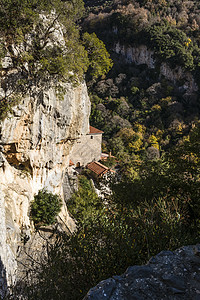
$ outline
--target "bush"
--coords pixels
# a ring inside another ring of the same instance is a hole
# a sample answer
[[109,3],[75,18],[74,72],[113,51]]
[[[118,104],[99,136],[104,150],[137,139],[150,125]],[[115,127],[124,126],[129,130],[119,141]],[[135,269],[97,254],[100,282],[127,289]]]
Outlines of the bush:
[[134,86],[133,87],[132,85],[131,90],[132,95],[134,95],[138,93],[139,92],[139,88]]
[[56,222],[56,218],[58,214],[61,210],[62,202],[61,198],[57,195],[55,195],[50,192],[48,192],[43,189],[43,190],[39,191],[37,195],[34,196],[34,200],[31,204],[31,208],[30,215],[32,220],[34,221],[35,225],[43,225],[45,226],[53,224]]
[[93,79],[97,79],[97,78],[106,74],[112,68],[113,64],[109,54],[106,49],[105,45],[102,41],[98,39],[95,33],[90,34],[86,32],[83,36],[83,44],[88,53],[89,63],[89,71],[88,69],[89,74]]

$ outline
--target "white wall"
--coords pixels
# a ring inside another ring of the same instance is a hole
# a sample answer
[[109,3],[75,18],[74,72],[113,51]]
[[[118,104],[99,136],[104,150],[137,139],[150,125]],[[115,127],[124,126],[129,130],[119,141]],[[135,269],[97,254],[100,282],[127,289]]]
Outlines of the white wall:
[[72,150],[70,154],[70,159],[75,165],[79,162],[81,166],[86,166],[89,162],[96,161],[100,160],[101,156],[101,154],[102,134],[87,134],[89,135],[85,135],[81,136],[80,140],[74,145]]

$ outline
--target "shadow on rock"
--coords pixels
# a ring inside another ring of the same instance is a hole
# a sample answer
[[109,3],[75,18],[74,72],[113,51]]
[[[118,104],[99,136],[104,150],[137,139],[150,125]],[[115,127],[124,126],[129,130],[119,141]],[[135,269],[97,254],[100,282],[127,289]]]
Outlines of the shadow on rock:
[[7,283],[6,272],[5,268],[1,259],[1,256],[0,258],[0,299],[4,299],[6,295],[7,289]]

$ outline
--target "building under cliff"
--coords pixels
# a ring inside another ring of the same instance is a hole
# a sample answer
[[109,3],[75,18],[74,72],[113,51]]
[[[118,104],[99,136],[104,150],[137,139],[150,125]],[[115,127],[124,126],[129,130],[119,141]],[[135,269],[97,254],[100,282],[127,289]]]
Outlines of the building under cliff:
[[[69,174],[74,174],[72,173],[76,170],[74,169],[85,168],[85,167],[90,171],[93,178],[98,179],[105,176],[106,175],[111,172],[113,173],[114,171],[99,162],[102,158],[102,149],[101,150],[102,142],[102,137],[103,131],[91,126],[89,126],[89,130],[87,134],[81,136],[78,140],[74,145],[71,154],[70,152],[69,170],[68,168]],[[104,161],[106,157],[103,157]],[[104,154],[104,156],[106,155],[108,154]]]
[[101,158],[101,151],[102,137],[103,131],[100,130],[89,125],[89,129],[88,133],[81,136],[74,145],[70,154],[71,166],[72,162],[76,168],[80,167],[84,167],[89,163],[93,161],[99,161]]

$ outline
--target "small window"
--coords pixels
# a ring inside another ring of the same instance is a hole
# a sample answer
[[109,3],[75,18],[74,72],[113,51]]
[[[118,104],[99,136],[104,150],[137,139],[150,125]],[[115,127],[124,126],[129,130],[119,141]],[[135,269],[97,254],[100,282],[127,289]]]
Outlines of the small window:
[[91,134],[91,139],[93,139],[93,136]]

